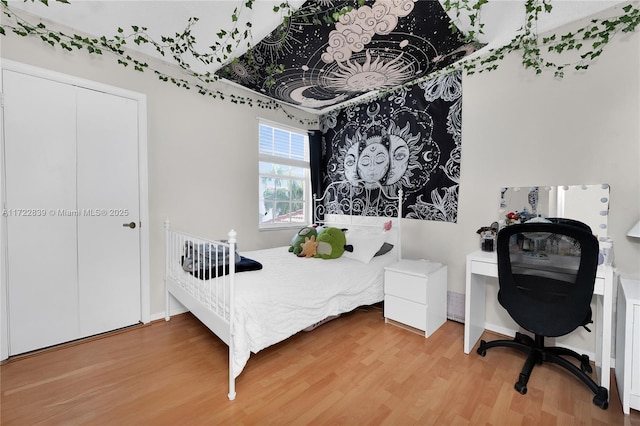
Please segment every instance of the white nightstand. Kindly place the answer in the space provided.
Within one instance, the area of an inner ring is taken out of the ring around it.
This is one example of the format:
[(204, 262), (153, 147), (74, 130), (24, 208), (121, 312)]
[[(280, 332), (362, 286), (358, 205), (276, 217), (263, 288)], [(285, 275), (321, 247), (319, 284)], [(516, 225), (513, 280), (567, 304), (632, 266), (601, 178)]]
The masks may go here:
[(384, 307), (385, 322), (398, 322), (425, 332), (425, 338), (430, 336), (434, 332), (446, 321), (447, 289), (447, 266), (439, 263), (434, 263), (424, 260), (402, 260), (397, 263), (385, 268), (385, 275), (384, 286), (385, 290)]
[(640, 280), (635, 280), (620, 278), (617, 300), (616, 352), (615, 375), (624, 414), (630, 414), (630, 408), (640, 410)]

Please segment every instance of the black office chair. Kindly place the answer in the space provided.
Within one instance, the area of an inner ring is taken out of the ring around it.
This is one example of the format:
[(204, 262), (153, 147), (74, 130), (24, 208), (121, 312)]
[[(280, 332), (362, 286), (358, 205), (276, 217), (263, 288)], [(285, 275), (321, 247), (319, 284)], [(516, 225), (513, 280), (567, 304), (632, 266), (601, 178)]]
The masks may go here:
[[(593, 403), (603, 409), (608, 407), (608, 390), (598, 385), (589, 375), (592, 371), (588, 355), (582, 355), (565, 348), (544, 346), (544, 338), (566, 335), (581, 326), (586, 327), (591, 321), (591, 304), (598, 260), (599, 243), (586, 225), (577, 226), (571, 223), (526, 223), (505, 227), (498, 233), (497, 244), (499, 288), (498, 301), (522, 328), (534, 334), (534, 338), (518, 332), (513, 340), (482, 341), (476, 352), (485, 357), (487, 349), (500, 346), (518, 349), (529, 355), (514, 386), (517, 391), (524, 395), (527, 391), (527, 384), (534, 365), (546, 362), (555, 363), (572, 373), (589, 387), (594, 393)], [(563, 358), (568, 356), (578, 360), (579, 366)]]

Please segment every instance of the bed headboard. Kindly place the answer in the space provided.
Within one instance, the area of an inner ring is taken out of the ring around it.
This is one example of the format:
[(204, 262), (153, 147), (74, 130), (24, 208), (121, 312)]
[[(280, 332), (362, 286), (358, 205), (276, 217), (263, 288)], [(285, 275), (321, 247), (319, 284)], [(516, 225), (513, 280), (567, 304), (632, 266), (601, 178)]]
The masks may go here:
[(396, 241), (398, 259), (401, 259), (401, 223), (403, 194), (400, 188), (397, 195), (389, 194), (385, 188), (378, 182), (350, 181), (337, 181), (331, 183), (325, 190), (322, 197), (313, 196), (313, 223), (347, 227), (377, 227), (381, 230), (383, 225), (391, 219)]

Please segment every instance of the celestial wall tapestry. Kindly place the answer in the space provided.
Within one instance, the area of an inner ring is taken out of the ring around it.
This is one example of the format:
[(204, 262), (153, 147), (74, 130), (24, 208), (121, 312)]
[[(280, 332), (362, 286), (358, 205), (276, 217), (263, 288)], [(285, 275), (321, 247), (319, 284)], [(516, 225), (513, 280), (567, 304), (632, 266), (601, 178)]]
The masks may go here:
[[(331, 182), (347, 181), (344, 186), (367, 188), (359, 193), (369, 199), (364, 201), (363, 215), (381, 215), (390, 209), (390, 201), (379, 192), (384, 191), (387, 196), (397, 196), (399, 188), (404, 192), (403, 217), (416, 219), (453, 222), (457, 222), (458, 189), (460, 175), (461, 143), (462, 82), (460, 72), (445, 75), (394, 91), (382, 99), (352, 106), (323, 115), (320, 120), (323, 143), (322, 163), (324, 185), (328, 186)], [(327, 212), (336, 213), (340, 211), (340, 199), (331, 206), (326, 206)]]
[[(368, 1), (360, 8), (357, 1), (309, 0), (285, 23), (255, 46), (250, 55), (246, 54), (219, 70), (216, 74), (255, 91), (291, 104), (319, 110), (345, 101), (374, 90), (385, 90), (413, 81), (445, 67), (474, 51), (477, 45), (465, 42), (460, 31), (451, 31), (451, 21), (438, 0), (386, 0)], [(339, 18), (338, 22), (321, 19), (343, 9), (347, 6), (354, 8)], [(270, 65), (276, 65), (281, 72), (273, 73), (268, 70)]]

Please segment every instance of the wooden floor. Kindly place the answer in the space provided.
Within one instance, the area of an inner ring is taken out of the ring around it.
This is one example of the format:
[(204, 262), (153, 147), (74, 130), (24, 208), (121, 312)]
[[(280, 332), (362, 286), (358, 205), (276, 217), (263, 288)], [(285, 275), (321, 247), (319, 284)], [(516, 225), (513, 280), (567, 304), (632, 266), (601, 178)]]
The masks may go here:
[[(310, 332), (303, 332), (252, 357), (237, 381), (236, 401), (227, 400), (227, 347), (189, 314), (178, 315), (169, 322), (159, 321), (105, 337), (8, 361), (1, 368), (1, 425), (204, 425), (225, 424), (410, 425), (521, 425), (640, 425), (640, 414), (632, 409), (632, 416), (624, 416), (614, 384), (608, 410), (602, 410), (592, 404), (592, 394), (581, 382), (553, 365), (536, 366), (530, 381), (528, 394), (522, 396), (512, 388), (523, 362), (523, 355), (510, 349), (498, 348), (490, 350), (484, 358), (475, 353), (463, 354), (463, 324), (449, 321), (428, 339), (384, 322), (380, 308), (368, 308), (343, 316)], [(485, 339), (496, 338), (487, 332)]]

